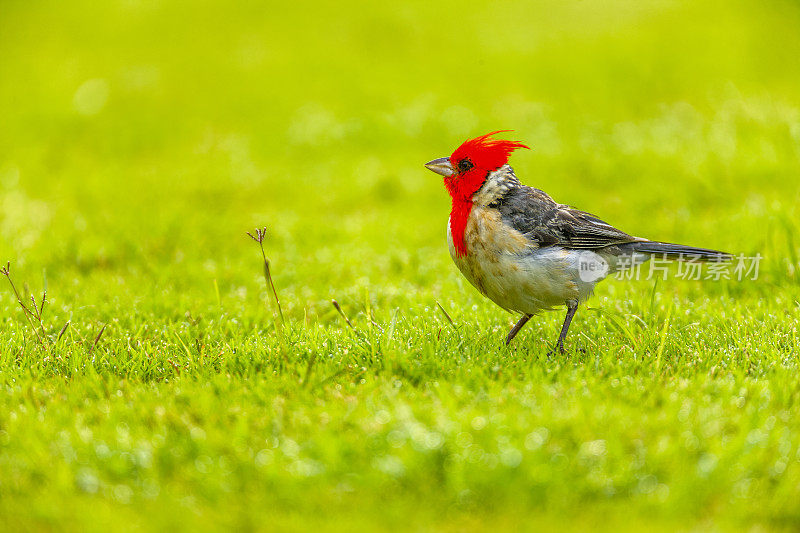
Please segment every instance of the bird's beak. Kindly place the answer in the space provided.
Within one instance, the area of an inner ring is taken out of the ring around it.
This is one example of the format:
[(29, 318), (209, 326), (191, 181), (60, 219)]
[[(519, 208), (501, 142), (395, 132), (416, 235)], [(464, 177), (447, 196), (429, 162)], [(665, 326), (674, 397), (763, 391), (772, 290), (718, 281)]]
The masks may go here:
[(450, 162), (449, 157), (443, 157), (441, 158), (435, 159), (425, 164), (425, 167), (434, 172), (446, 177), (452, 176), (455, 172), (455, 170)]

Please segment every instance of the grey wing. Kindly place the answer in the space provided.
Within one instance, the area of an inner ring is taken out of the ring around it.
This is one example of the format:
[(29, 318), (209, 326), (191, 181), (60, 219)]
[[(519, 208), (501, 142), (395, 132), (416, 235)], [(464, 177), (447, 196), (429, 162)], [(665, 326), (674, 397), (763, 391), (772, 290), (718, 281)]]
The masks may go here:
[(497, 208), (506, 222), (542, 247), (555, 245), (575, 249), (598, 249), (604, 247), (645, 240), (630, 235), (617, 229), (593, 215), (562, 204), (558, 204), (544, 192), (527, 186), (521, 186), (513, 189), (497, 202)]

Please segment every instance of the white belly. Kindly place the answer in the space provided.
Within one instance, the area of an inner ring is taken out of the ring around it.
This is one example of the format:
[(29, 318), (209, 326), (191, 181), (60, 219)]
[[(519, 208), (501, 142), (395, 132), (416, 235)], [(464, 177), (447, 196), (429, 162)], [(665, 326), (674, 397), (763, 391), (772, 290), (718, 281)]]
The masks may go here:
[(504, 309), (530, 314), (572, 303), (579, 303), (591, 295), (594, 285), (602, 278), (583, 280), (580, 274), (581, 264), (594, 252), (570, 250), (556, 247), (538, 248), (517, 231), (502, 224), (499, 213), (493, 209), (475, 206), (470, 214), (465, 235), (467, 255), (457, 256), (448, 222), (448, 242), (451, 256), (461, 272), (479, 291)]

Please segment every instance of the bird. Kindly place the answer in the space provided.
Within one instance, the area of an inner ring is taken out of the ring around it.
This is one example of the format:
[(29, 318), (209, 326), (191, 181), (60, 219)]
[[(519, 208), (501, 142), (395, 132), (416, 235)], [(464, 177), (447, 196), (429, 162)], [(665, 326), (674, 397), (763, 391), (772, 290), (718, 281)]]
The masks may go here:
[(424, 167), (442, 176), (451, 200), (451, 209), (447, 227), (447, 239), (450, 255), (463, 276), (481, 293), (503, 309), (522, 315), (506, 336), (506, 346), (511, 342), (532, 316), (542, 311), (566, 308), (566, 314), (557, 341), (547, 354), (565, 353), (564, 342), (579, 305), (591, 296), (597, 283), (612, 273), (632, 268), (654, 257), (675, 260), (724, 262), (733, 258), (730, 254), (715, 250), (656, 241), (633, 236), (616, 228), (594, 215), (557, 202), (541, 190), (522, 184), (508, 163), (513, 151), (530, 148), (520, 142), (495, 138), (499, 134), (513, 130), (498, 130), (465, 141), (448, 156), (429, 161)]

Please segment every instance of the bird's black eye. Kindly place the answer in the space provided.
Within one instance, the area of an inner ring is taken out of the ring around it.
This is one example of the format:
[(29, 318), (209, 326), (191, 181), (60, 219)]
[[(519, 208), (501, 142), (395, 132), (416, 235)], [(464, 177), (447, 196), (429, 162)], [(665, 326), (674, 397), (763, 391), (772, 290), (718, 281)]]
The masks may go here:
[(459, 172), (463, 173), (468, 171), (474, 167), (473, 163), (468, 159), (463, 159), (459, 161), (457, 165)]

